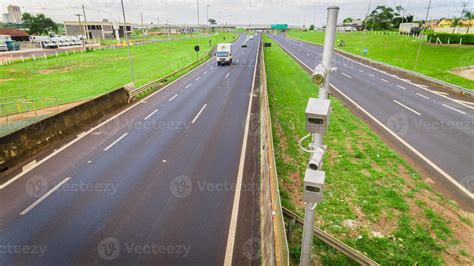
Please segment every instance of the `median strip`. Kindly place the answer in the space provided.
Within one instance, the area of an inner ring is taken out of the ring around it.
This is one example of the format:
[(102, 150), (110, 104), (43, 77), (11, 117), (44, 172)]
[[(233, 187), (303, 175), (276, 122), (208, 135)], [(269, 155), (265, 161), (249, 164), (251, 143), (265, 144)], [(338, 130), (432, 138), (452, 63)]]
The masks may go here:
[(121, 136), (111, 144), (104, 149), (104, 151), (107, 151), (121, 140), (129, 134), (127, 133), (125, 133)]
[(420, 113), (405, 105), (401, 103), (396, 100), (393, 100), (393, 102), (394, 102), (405, 108), (410, 111), (420, 116), (422, 115)]
[(194, 118), (192, 121), (192, 124), (196, 123), (195, 122), (206, 107), (207, 105), (208, 104), (204, 104), (200, 111), (198, 113)]
[(66, 178), (54, 187), (40, 198), (31, 205), (21, 212), (20, 215), (24, 215), (26, 214), (35, 207), (48, 197), (60, 187), (65, 183), (70, 180), (70, 177), (68, 177)]
[(444, 104), (442, 104), (443, 106), (457, 112), (462, 114), (466, 114), (465, 112), (457, 109), (448, 105)]
[(146, 120), (148, 119), (158, 111), (158, 109), (155, 110), (147, 116), (143, 119)]
[(343, 72), (341, 72), (341, 74), (349, 78), (353, 78), (352, 77)]
[(179, 94), (175, 94), (173, 97), (168, 100), (168, 102), (170, 102), (175, 99), (178, 95)]

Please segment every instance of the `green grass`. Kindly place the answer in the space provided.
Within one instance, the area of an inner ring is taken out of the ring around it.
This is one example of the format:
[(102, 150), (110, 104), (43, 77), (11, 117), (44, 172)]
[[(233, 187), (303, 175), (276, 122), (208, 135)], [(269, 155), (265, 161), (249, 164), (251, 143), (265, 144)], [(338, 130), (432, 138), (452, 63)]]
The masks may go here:
[[(130, 82), (129, 61), (126, 47), (121, 49), (96, 51), (88, 53), (66, 56), (44, 60), (31, 61), (4, 66), (0, 66), (0, 98), (12, 96), (23, 95), (30, 99), (34, 99), (49, 96), (57, 97), (59, 103), (67, 103), (101, 95)], [(193, 48), (197, 41), (196, 39), (176, 41), (132, 47), (131, 52), (133, 60), (133, 67), (135, 78), (135, 85), (139, 86), (168, 74), (196, 60), (197, 56)], [(204, 56), (207, 50), (207, 44), (211, 38), (213, 44), (223, 41), (224, 36), (228, 41), (238, 34), (219, 33), (221, 34), (200, 39), (201, 45), (205, 47), (199, 55)]]
[[(402, 158), (392, 150), (362, 121), (355, 116), (337, 99), (331, 98), (332, 109), (329, 130), (324, 140), (329, 149), (325, 156), (323, 168), (326, 173), (324, 201), (317, 206), (317, 224), (324, 230), (365, 253), (382, 265), (412, 265), (416, 264), (431, 265), (440, 265), (447, 254), (446, 248), (456, 240), (450, 228), (452, 223), (462, 224), (472, 232), (473, 227), (459, 220), (447, 221), (442, 215), (429, 208), (433, 200), (446, 211), (457, 213), (458, 209), (448, 204), (446, 199), (434, 192)], [(297, 145), (297, 141), (306, 134), (304, 115), (305, 107), (309, 97), (317, 97), (318, 89), (304, 69), (285, 53), (278, 45), (274, 44), (270, 49), (266, 48), (265, 53), (270, 110), (272, 119), (276, 161), (283, 206), (288, 208), (303, 216), (304, 212), (301, 197), (302, 181), (308, 157)], [(346, 265), (344, 256), (336, 255), (321, 243), (315, 242), (319, 260), (328, 265), (335, 264)], [(299, 260), (300, 239), (291, 242), (290, 252), (295, 264)], [(347, 219), (355, 220), (358, 226), (353, 230), (345, 227), (342, 222)], [(372, 235), (374, 231), (383, 233), (384, 237), (377, 238)], [(270, 42), (270, 38), (265, 38), (265, 42)]]
[[(368, 49), (367, 57), (375, 60), (393, 65), (409, 70), (414, 70), (416, 54), (420, 41), (406, 36), (375, 35), (347, 33), (336, 33), (336, 39), (345, 41), (346, 47), (336, 47), (342, 50), (356, 55), (363, 56), (364, 47)], [(474, 66), (474, 50), (472, 45), (460, 46), (456, 45), (448, 46), (435, 45), (424, 42), (422, 47), (416, 72), (441, 80), (470, 89), (474, 89), (474, 81), (452, 74), (451, 70), (455, 68), (470, 66)], [(311, 32), (289, 31), (288, 36), (318, 44), (324, 44), (324, 32)], [(336, 41), (336, 45), (340, 42)]]

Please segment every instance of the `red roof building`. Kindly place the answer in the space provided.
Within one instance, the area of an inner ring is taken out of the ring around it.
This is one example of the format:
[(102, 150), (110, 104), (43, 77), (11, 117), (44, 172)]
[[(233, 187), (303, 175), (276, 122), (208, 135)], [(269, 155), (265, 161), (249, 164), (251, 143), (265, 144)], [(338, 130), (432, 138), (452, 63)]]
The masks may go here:
[(12, 40), (19, 41), (29, 41), (29, 34), (23, 30), (6, 28), (0, 28), (0, 35), (10, 35)]

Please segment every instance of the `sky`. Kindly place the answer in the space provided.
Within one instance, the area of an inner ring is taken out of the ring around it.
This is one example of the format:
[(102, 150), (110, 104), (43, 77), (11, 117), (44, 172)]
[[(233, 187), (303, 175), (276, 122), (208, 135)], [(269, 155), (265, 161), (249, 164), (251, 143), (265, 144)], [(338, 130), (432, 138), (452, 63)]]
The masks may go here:
[[(228, 23), (235, 24), (265, 24), (282, 23), (297, 26), (314, 24), (319, 27), (325, 24), (327, 7), (335, 5), (340, 7), (339, 22), (347, 17), (360, 18), (365, 18), (370, 3), (371, 11), (378, 5), (382, 5), (394, 7), (400, 5), (405, 8), (407, 14), (413, 14), (416, 19), (424, 19), (429, 0), (310, 0), (124, 0), (127, 22), (140, 23), (141, 13), (143, 13), (144, 23), (197, 24), (197, 1), (199, 1), (200, 23), (205, 23), (207, 17), (215, 19), (222, 24)], [(85, 6), (86, 16), (89, 21), (107, 19), (111, 21), (123, 21), (120, 0), (0, 0), (0, 13), (6, 13), (7, 6), (11, 4), (19, 6), (22, 12), (37, 13), (43, 13), (58, 22), (77, 20), (76, 13), (82, 13), (81, 4)], [(463, 2), (468, 3), (468, 9), (472, 11), (474, 4), (471, 0), (432, 0), (429, 19), (460, 16)]]

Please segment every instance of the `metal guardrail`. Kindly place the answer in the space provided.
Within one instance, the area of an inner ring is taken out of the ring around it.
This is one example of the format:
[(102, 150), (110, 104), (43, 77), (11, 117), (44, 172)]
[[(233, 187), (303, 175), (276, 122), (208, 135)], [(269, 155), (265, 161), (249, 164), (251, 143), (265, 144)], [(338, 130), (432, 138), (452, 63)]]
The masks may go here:
[[(328, 245), (332, 247), (358, 263), (362, 265), (367, 265), (374, 266), (379, 264), (366, 256), (359, 251), (351, 247), (339, 240), (330, 235), (324, 231), (316, 227), (313, 227), (313, 232), (315, 236)], [(287, 209), (283, 207), (283, 214), (291, 220), (295, 220), (296, 223), (303, 226), (304, 222), (304, 219)]]
[(210, 48), (206, 56), (202, 57), (183, 67), (157, 80), (152, 81), (135, 89), (129, 90), (129, 96), (130, 100), (133, 100), (137, 98), (137, 96), (150, 90), (154, 90), (156, 89), (165, 83), (169, 78), (173, 77), (182, 72), (196, 65), (198, 65), (204, 62), (209, 59), (211, 55), (214, 48)]
[[(20, 115), (20, 117), (23, 117), (23, 114), (27, 112), (34, 112), (35, 116), (37, 116), (39, 110), (47, 108), (55, 107), (59, 108), (57, 97), (46, 97), (30, 99), (24, 96), (19, 96), (16, 100), (12, 102), (8, 102), (0, 103), (0, 117), (4, 117), (7, 122), (9, 121), (9, 116), (16, 115)], [(13, 97), (6, 97), (5, 99), (13, 99)]]
[[(374, 64), (378, 65), (413, 76), (426, 80), (433, 83), (436, 83), (442, 86), (457, 90), (462, 94), (469, 94), (470, 96), (474, 96), (474, 90), (472, 90), (453, 84), (444, 81), (416, 72), (392, 65), (375, 60), (366, 58), (358, 55), (352, 54), (334, 47), (334, 50), (342, 56), (346, 57), (348, 56), (352, 56), (360, 60), (368, 62), (370, 64)], [(307, 41), (298, 39), (291, 37), (287, 36), (287, 38), (313, 45), (321, 46), (321, 45)]]

